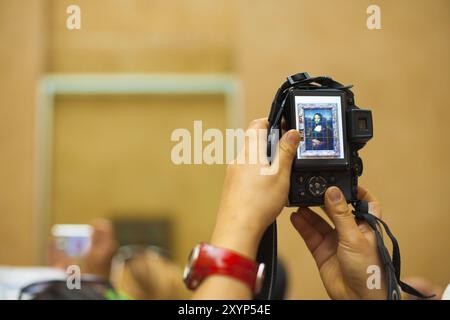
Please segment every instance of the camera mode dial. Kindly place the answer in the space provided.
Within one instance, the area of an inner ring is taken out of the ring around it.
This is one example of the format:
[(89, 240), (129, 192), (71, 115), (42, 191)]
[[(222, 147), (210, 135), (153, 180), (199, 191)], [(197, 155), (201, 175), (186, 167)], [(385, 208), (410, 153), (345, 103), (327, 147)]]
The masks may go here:
[(308, 184), (308, 190), (313, 196), (317, 197), (322, 196), (325, 192), (327, 188), (327, 181), (321, 176), (314, 176), (309, 179)]

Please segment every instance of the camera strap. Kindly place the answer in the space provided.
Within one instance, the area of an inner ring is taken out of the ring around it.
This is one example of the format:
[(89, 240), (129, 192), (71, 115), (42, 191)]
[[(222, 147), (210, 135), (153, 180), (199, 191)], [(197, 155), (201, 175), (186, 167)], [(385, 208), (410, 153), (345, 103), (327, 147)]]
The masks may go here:
[(277, 272), (277, 225), (275, 220), (266, 230), (260, 242), (257, 255), (257, 261), (260, 263), (264, 263), (265, 267), (265, 275), (262, 286), (261, 291), (255, 297), (255, 299), (260, 300), (271, 300), (275, 298), (274, 295), (275, 292), (274, 287), (276, 282)]
[[(368, 203), (364, 201), (355, 201), (352, 204), (355, 209), (353, 212), (356, 219), (365, 220), (374, 232), (376, 237), (377, 249), (385, 271), (388, 288), (388, 294), (387, 299), (392, 300), (397, 300), (401, 299), (400, 288), (407, 293), (422, 298), (429, 298), (433, 296), (426, 296), (400, 280), (400, 251), (398, 242), (385, 222), (369, 213)], [(295, 88), (300, 89), (313, 89), (326, 88), (337, 89), (345, 91), (350, 99), (349, 103), (351, 107), (358, 108), (354, 103), (354, 96), (351, 90), (351, 85), (346, 86), (328, 77), (311, 77), (305, 72), (289, 76), (286, 82), (279, 88), (274, 98), (268, 118), (269, 128), (267, 143), (267, 155), (270, 162), (272, 155), (272, 151), (277, 142), (277, 138), (280, 136), (281, 124), (286, 101), (289, 91)], [(273, 295), (276, 278), (277, 256), (277, 229), (275, 220), (268, 228), (265, 232), (259, 245), (257, 257), (257, 261), (266, 265), (266, 273), (261, 292), (254, 298), (259, 299), (272, 299)], [(380, 230), (382, 226), (392, 242), (392, 259), (384, 243)]]
[[(369, 204), (365, 201), (358, 200), (352, 204), (355, 209), (353, 212), (357, 220), (365, 220), (374, 232), (376, 237), (377, 250), (385, 271), (388, 293), (387, 300), (400, 300), (401, 297), (400, 292), (400, 288), (407, 293), (423, 299), (430, 298), (434, 296), (425, 296), (417, 290), (400, 280), (401, 265), (401, 261), (399, 245), (397, 240), (385, 222), (379, 218), (369, 213)], [(381, 231), (380, 232), (382, 226), (392, 243), (392, 258), (390, 257), (389, 252), (384, 243)]]

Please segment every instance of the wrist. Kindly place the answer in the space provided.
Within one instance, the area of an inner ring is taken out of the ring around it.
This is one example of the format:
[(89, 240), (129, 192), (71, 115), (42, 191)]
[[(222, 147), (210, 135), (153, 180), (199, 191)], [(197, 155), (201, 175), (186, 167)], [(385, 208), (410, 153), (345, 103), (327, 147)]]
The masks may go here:
[(253, 260), (255, 260), (260, 240), (263, 232), (250, 226), (246, 225), (231, 226), (233, 225), (216, 225), (216, 227), (211, 238), (211, 244), (215, 246), (224, 248), (232, 250), (236, 252)]
[[(210, 288), (214, 284), (228, 287), (232, 290), (239, 290), (242, 294), (242, 298), (250, 298), (252, 292), (257, 294), (261, 289), (264, 278), (264, 264), (259, 264), (254, 261), (233, 250), (227, 249), (204, 243), (200, 243), (191, 252), (188, 263), (183, 273), (183, 279), (187, 287), (192, 290), (196, 290), (201, 284), (203, 289), (205, 286)], [(223, 300), (223, 293), (221, 297)]]

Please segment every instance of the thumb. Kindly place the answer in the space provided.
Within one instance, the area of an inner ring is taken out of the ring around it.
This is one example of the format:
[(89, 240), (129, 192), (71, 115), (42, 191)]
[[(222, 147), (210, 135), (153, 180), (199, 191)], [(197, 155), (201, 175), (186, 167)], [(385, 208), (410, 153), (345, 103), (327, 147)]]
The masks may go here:
[(289, 176), (291, 171), (292, 161), (296, 153), (298, 145), (300, 141), (300, 134), (297, 130), (293, 129), (285, 133), (282, 137), (279, 142), (279, 149), (275, 159), (275, 163), (279, 163), (280, 167), (280, 173)]
[(328, 188), (325, 194), (325, 210), (327, 214), (334, 224), (336, 229), (337, 234), (340, 242), (342, 241), (349, 244), (354, 244), (360, 242), (364, 237), (358, 227), (353, 214), (347, 203), (345, 198), (339, 188), (333, 186)]

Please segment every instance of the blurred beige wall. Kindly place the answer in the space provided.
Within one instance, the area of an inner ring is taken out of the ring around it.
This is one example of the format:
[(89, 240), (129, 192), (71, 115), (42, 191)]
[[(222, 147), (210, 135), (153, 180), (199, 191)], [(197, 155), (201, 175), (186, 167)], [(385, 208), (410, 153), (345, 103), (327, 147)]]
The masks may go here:
[(114, 219), (169, 219), (173, 227), (171, 255), (180, 265), (184, 264), (192, 247), (209, 237), (215, 221), (215, 213), (219, 201), (225, 166), (191, 165), (175, 165), (171, 160), (171, 150), (176, 143), (170, 140), (172, 132), (179, 127), (189, 129), (194, 142), (193, 121), (202, 119), (203, 130), (217, 128), (224, 131), (226, 127), (224, 97), (217, 95), (141, 95), (71, 96), (58, 96), (55, 102), (52, 189), (50, 223), (88, 223), (98, 217)]
[(206, 1), (202, 0), (94, 0), (79, 0), (75, 3), (81, 7), (82, 21), (81, 30), (73, 31), (65, 28), (67, 6), (74, 2), (67, 0), (46, 0), (48, 4), (48, 29), (49, 39), (47, 60), (49, 72), (163, 72), (226, 72), (231, 70), (233, 62), (230, 49), (234, 39), (233, 28), (233, 8), (227, 0)]
[(0, 263), (29, 264), (36, 261), (37, 253), (35, 244), (34, 215), (34, 168), (36, 83), (43, 69), (43, 53), (45, 33), (43, 31), (43, 9), (41, 1), (29, 1), (1, 0), (0, 5), (0, 218)]
[[(286, 76), (296, 71), (307, 71), (314, 75), (329, 75), (345, 83), (353, 83), (358, 105), (373, 109), (375, 137), (362, 152), (366, 169), (362, 181), (382, 202), (385, 218), (401, 243), (403, 275), (422, 275), (443, 284), (449, 281), (450, 208), (446, 199), (450, 178), (450, 149), (445, 120), (450, 116), (446, 94), (450, 82), (449, 57), (450, 3), (446, 0), (376, 1), (381, 8), (382, 30), (366, 29), (366, 8), (373, 2), (362, 0), (328, 0), (319, 2), (292, 0), (203, 1), (119, 0), (76, 1), (82, 9), (82, 30), (70, 31), (65, 28), (66, 7), (73, 2), (64, 0), (47, 0), (28, 3), (17, 1), (0, 1), (0, 70), (1, 110), (0, 207), (2, 218), (0, 226), (0, 263), (27, 264), (37, 261), (33, 240), (33, 179), (35, 84), (40, 72), (221, 72), (234, 73), (243, 80), (246, 120), (266, 116), (274, 93)], [(153, 121), (140, 106), (150, 102), (130, 97), (131, 113), (125, 114), (121, 107), (129, 103), (123, 100), (64, 98), (57, 100), (55, 148), (62, 151), (65, 144), (91, 154), (95, 149), (79, 147), (77, 137), (82, 134), (74, 119), (81, 116), (88, 117), (92, 127), (103, 110), (115, 110), (104, 126), (131, 125), (119, 118), (137, 119), (141, 116)], [(287, 264), (290, 280), (290, 298), (326, 298), (312, 258), (288, 221), (289, 210), (284, 210), (279, 223), (279, 251)], [(213, 220), (221, 187), (220, 178), (223, 167), (215, 168), (210, 201), (201, 208), (210, 216), (189, 221), (187, 217), (193, 207), (186, 206), (184, 221), (197, 223), (196, 237), (206, 237)], [(52, 204), (63, 216), (52, 221), (80, 222), (89, 216), (79, 216), (81, 209), (72, 196), (70, 201), (56, 193)], [(213, 125), (223, 125), (222, 101), (217, 97), (190, 101), (188, 106), (217, 106), (218, 112), (203, 114), (200, 107), (193, 114), (210, 119)], [(62, 153), (55, 153), (55, 185), (63, 186), (70, 165)], [(183, 179), (205, 179), (207, 169), (184, 168)], [(180, 258), (196, 240), (185, 233), (177, 254)], [(169, 98), (167, 102), (179, 111), (180, 102)], [(167, 149), (168, 138), (165, 134), (161, 139), (161, 147)], [(143, 191), (137, 198), (148, 210)], [(167, 117), (166, 110), (159, 110), (154, 117)], [(112, 145), (120, 136), (112, 135), (108, 143)], [(87, 176), (75, 176), (78, 184)], [(169, 164), (161, 162), (161, 169)], [(41, 28), (43, 17), (46, 24)]]
[[(215, 220), (214, 214), (219, 200), (225, 166), (175, 166), (170, 160), (171, 148), (176, 144), (170, 140), (171, 132), (178, 127), (192, 130), (194, 120), (203, 120), (205, 130), (210, 127), (224, 130), (226, 125), (226, 102), (223, 96), (194, 95), (184, 96), (145, 95), (105, 96), (100, 95), (87, 97), (61, 96), (55, 100), (55, 122), (53, 154), (53, 168), (50, 223), (86, 223), (98, 216), (113, 218), (130, 217), (150, 218), (164, 216), (171, 218), (174, 223), (174, 258), (183, 265), (191, 248), (197, 243), (208, 238)], [(224, 0), (211, 2), (176, 0), (172, 1), (152, 0), (120, 1), (116, 0), (78, 1), (82, 14), (81, 30), (73, 31), (65, 28), (66, 17), (65, 10), (72, 1), (48, 0), (48, 22), (47, 71), (53, 73), (86, 73), (107, 72), (142, 73), (146, 72), (193, 73), (229, 73), (232, 68), (232, 7)], [(103, 162), (108, 162), (99, 171), (96, 166)]]

